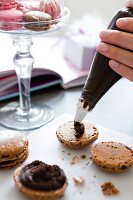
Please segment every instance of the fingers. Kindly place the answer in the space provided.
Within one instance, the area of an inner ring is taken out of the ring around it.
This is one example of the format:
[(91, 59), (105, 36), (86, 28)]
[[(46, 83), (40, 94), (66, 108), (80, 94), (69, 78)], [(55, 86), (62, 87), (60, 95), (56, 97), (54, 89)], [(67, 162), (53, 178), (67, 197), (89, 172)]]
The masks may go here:
[(117, 73), (131, 81), (133, 81), (133, 69), (121, 63), (117, 62), (114, 60), (110, 60), (109, 62), (109, 66)]
[[(113, 30), (106, 30), (101, 32), (100, 35), (102, 42), (98, 45), (97, 50), (99, 52), (105, 56), (109, 58), (110, 58), (109, 65), (115, 72), (128, 79), (132, 81), (133, 81), (133, 18), (129, 17), (124, 17), (126, 18), (121, 18), (117, 20), (116, 24), (119, 29), (121, 29), (121, 31)], [(126, 7), (128, 7), (133, 8), (133, 0), (128, 0), (127, 4), (126, 2)]]
[(118, 62), (128, 66), (132, 68), (133, 68), (133, 52), (126, 50), (120, 48), (106, 43), (102, 42), (97, 46), (97, 51), (104, 55), (105, 56), (113, 60), (119, 61)]
[(126, 7), (130, 7), (133, 8), (133, 0), (128, 0), (126, 3)]
[(133, 34), (128, 33), (120, 31), (112, 30), (104, 30), (106, 31), (102, 31), (99, 36), (100, 36), (101, 40), (107, 43), (114, 44), (112, 45), (118, 46), (122, 48), (127, 49), (133, 51)]
[(133, 18), (127, 17), (125, 18), (119, 18), (116, 23), (117, 27), (123, 30), (128, 32), (133, 33)]

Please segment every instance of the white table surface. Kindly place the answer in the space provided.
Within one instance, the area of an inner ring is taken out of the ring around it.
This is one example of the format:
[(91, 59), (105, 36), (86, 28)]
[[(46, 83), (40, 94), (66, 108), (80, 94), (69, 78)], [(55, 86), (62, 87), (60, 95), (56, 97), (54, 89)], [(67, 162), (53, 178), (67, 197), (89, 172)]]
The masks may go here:
[[(67, 177), (68, 181), (68, 186), (65, 192), (65, 195), (59, 200), (121, 200), (131, 200), (133, 195), (132, 185), (133, 175), (133, 167), (124, 173), (112, 173), (106, 172), (102, 170), (95, 166), (90, 158), (90, 150), (92, 145), (86, 148), (76, 150), (63, 147), (58, 141), (55, 133), (58, 127), (62, 124), (73, 119), (73, 116), (64, 114), (60, 116), (54, 120), (50, 123), (37, 130), (28, 136), (29, 144), (29, 155), (27, 159), (24, 164), (29, 163), (35, 160), (40, 160), (49, 164), (55, 164), (60, 166), (64, 171)], [(27, 200), (16, 188), (13, 179), (14, 168), (9, 170), (0, 170), (0, 183), (1, 187), (0, 192), (0, 200)], [(120, 142), (133, 148), (133, 137), (126, 136), (118, 132), (96, 125), (99, 130), (99, 136), (95, 143), (103, 141), (111, 141)], [(120, 192), (116, 195), (108, 196), (103, 195), (100, 185), (108, 181), (112, 182)], [(86, 180), (83, 184), (75, 186), (73, 179), (76, 176), (81, 176)], [(86, 159), (81, 159), (81, 155), (86, 155)]]

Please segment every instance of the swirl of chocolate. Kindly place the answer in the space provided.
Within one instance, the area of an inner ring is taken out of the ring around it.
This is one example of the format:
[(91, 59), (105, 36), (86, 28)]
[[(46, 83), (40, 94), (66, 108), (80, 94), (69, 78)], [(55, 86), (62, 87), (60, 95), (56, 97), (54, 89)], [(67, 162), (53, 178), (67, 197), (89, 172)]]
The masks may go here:
[(75, 138), (76, 137), (77, 138), (81, 137), (84, 133), (85, 128), (84, 125), (84, 124), (78, 122), (74, 122)]
[(37, 160), (25, 166), (21, 169), (19, 177), (20, 181), (24, 186), (37, 190), (43, 190), (48, 191), (60, 189), (66, 182), (66, 177), (63, 171), (59, 166), (55, 165), (49, 165), (41, 161), (37, 161)]

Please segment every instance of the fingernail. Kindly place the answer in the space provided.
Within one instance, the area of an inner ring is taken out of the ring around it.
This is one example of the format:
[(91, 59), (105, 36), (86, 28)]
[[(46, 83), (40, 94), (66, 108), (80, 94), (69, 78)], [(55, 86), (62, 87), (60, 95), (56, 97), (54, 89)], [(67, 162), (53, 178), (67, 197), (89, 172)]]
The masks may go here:
[(108, 37), (110, 32), (111, 31), (105, 30), (103, 31), (101, 31), (99, 35), (101, 39), (104, 39)]
[(109, 63), (111, 67), (116, 67), (114, 68), (119, 67), (119, 63), (113, 60), (109, 60), (111, 61)]
[(121, 18), (117, 20), (117, 24), (122, 27), (125, 27), (127, 25), (128, 21), (126, 18)]
[(109, 48), (107, 44), (103, 43), (100, 43), (97, 48), (97, 50), (102, 52), (106, 52), (108, 49)]

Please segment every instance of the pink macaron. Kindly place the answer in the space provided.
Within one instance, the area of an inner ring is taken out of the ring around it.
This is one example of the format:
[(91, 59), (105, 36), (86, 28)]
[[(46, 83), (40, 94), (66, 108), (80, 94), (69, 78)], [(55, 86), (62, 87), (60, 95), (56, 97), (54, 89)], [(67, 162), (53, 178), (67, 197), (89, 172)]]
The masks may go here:
[(31, 4), (29, 3), (31, 2), (26, 2), (24, 3), (20, 1), (16, 1), (16, 9), (19, 10), (20, 10), (25, 13), (31, 11), (40, 11), (40, 7), (39, 3), (36, 4), (35, 2)]
[(49, 14), (50, 16), (51, 14), (52, 19), (55, 19), (59, 17), (61, 13), (61, 8), (58, 2), (56, 1), (58, 0), (41, 0), (40, 3), (40, 10), (44, 12)]
[(19, 10), (14, 9), (10, 9), (8, 10), (1, 10), (0, 13), (0, 29), (9, 31), (10, 30), (17, 30), (21, 28), (22, 26), (19, 24), (13, 22), (21, 22), (23, 19), (23, 12)]
[(16, 1), (14, 0), (0, 0), (0, 10), (4, 10), (11, 9), (16, 7)]

